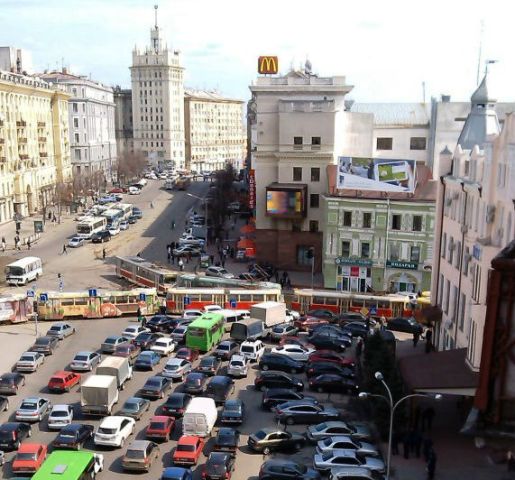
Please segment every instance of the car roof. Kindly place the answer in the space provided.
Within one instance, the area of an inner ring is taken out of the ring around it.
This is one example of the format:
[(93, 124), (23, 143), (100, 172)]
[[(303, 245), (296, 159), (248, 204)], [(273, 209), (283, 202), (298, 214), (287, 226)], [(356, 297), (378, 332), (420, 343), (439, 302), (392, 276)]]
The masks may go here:
[(0, 424), (0, 429), (4, 431), (10, 430), (14, 430), (18, 428), (23, 422), (5, 422), (7, 423)]
[(187, 360), (180, 358), (173, 357), (167, 361), (166, 365), (171, 365), (180, 364), (186, 361), (187, 362), (188, 362)]
[(44, 447), (44, 445), (39, 443), (22, 443), (19, 447), (17, 451), (19, 452), (17, 453), (29, 453), (36, 452), (42, 447)]
[(129, 450), (146, 450), (149, 444), (153, 443), (147, 440), (134, 440), (129, 444), (128, 449)]
[(72, 374), (77, 375), (73, 372), (69, 371), (64, 371), (58, 371), (53, 374), (51, 378), (58, 377), (64, 377), (69, 375)]
[(197, 436), (189, 435), (184, 435), (180, 437), (177, 443), (186, 444), (196, 444), (199, 438)]
[(69, 324), (65, 322), (56, 322), (52, 324), (51, 327), (58, 326), (69, 326)]
[(37, 402), (43, 398), (41, 397), (37, 397), (33, 396), (31, 397), (27, 397), (23, 398), (22, 403), (25, 402), (34, 401), (32, 402)]
[(78, 355), (88, 355), (93, 353), (97, 353), (93, 351), (80, 351), (76, 353), (76, 357)]
[(171, 417), (162, 415), (155, 415), (150, 418), (150, 422), (155, 422), (164, 421), (166, 422), (171, 419)]
[(109, 428), (111, 426), (115, 427), (120, 425), (122, 421), (126, 420), (130, 420), (130, 418), (129, 417), (121, 416), (109, 416), (103, 418), (100, 423), (100, 426)]
[(289, 465), (293, 465), (297, 466), (299, 464), (298, 463), (292, 460), (284, 459), (270, 459), (272, 460), (268, 460), (262, 465), (265, 466), (270, 466)]
[(53, 411), (66, 410), (67, 412), (70, 407), (70, 405), (66, 404), (55, 404), (57, 405), (53, 405), (52, 410)]

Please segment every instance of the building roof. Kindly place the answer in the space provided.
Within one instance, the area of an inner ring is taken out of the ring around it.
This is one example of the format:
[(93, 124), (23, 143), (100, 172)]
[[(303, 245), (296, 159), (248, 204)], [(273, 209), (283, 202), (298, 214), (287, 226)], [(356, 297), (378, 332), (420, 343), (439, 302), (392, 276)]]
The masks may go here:
[(487, 77), (486, 73), (480, 84), (472, 95), (471, 100), (472, 105), (485, 105), (496, 102), (496, 99), (490, 98), (487, 85)]
[(421, 103), (353, 103), (350, 109), (351, 112), (362, 113), (370, 113), (374, 115), (374, 124), (377, 126), (428, 126), (430, 121), (429, 104)]
[(214, 101), (238, 102), (244, 104), (243, 100), (235, 99), (223, 96), (221, 93), (214, 90), (211, 91), (194, 89), (190, 88), (186, 88), (184, 91), (184, 96), (190, 98), (203, 100)]
[(74, 75), (70, 73), (65, 69), (62, 71), (56, 71), (40, 73), (34, 75), (48, 82), (60, 83), (64, 83), (75, 84), (73, 83), (88, 84), (94, 86), (103, 88), (108, 90), (112, 90), (112, 88), (108, 86), (104, 85), (100, 82), (91, 79), (84, 75)]

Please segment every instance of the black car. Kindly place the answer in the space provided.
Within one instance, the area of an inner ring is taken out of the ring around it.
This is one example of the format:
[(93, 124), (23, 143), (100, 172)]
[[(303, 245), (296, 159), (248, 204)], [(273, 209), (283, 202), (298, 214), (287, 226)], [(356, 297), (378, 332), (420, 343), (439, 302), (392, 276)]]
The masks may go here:
[(31, 427), (29, 424), (20, 422), (8, 422), (0, 425), (0, 450), (6, 451), (9, 450), (17, 450), (23, 440), (31, 436)]
[(219, 452), (212, 452), (203, 466), (202, 478), (208, 480), (216, 480), (227, 479), (231, 477), (231, 473), (234, 469), (235, 458), (231, 453), (217, 451)]
[(308, 378), (318, 376), (324, 374), (335, 374), (347, 378), (355, 378), (355, 372), (353, 368), (347, 367), (343, 367), (333, 362), (315, 362), (309, 363), (306, 367), (306, 374)]
[(128, 223), (131, 224), (136, 224), (138, 220), (138, 217), (133, 215), (130, 215), (128, 219)]
[(235, 454), (239, 443), (240, 434), (238, 430), (231, 428), (223, 427), (219, 429), (215, 440), (214, 451), (222, 451), (229, 452)]
[(320, 324), (316, 325), (309, 329), (309, 337), (319, 334), (324, 334), (329, 335), (340, 336), (338, 337), (345, 336), (351, 338), (352, 335), (341, 327), (337, 325), (331, 324)]
[(42, 353), (45, 355), (52, 355), (54, 350), (58, 347), (59, 340), (56, 336), (43, 336), (38, 338), (37, 338), (35, 342), (29, 351)]
[(16, 372), (11, 373), (7, 373), (3, 374), (0, 378), (0, 393), (5, 394), (16, 394), (20, 387), (25, 385), (25, 376)]
[(206, 384), (207, 380), (207, 376), (205, 374), (198, 372), (192, 372), (187, 375), (183, 383), (183, 388), (184, 392), (191, 394), (200, 394), (204, 391)]
[(354, 322), (366, 322), (366, 317), (361, 314), (362, 313), (356, 312), (347, 312), (340, 314), (336, 317), (340, 325), (343, 325), (347, 323)]
[(245, 414), (245, 405), (242, 400), (238, 399), (230, 399), (225, 402), (223, 409), (221, 413), (220, 420), (222, 424), (239, 424), (243, 423), (244, 418)]
[(321, 476), (320, 473), (299, 463), (288, 460), (277, 460), (269, 460), (262, 464), (259, 473), (259, 480), (320, 480)]
[(213, 398), (216, 404), (224, 404), (228, 397), (234, 390), (234, 380), (228, 376), (220, 375), (216, 375), (211, 378), (205, 390), (205, 397)]
[(141, 332), (132, 342), (133, 344), (141, 348), (141, 350), (149, 350), (154, 344), (158, 339), (162, 337), (162, 335), (158, 333), (146, 332)]
[(353, 337), (366, 337), (370, 332), (370, 326), (368, 329), (366, 323), (360, 322), (350, 322), (346, 324), (345, 324), (343, 328), (344, 331), (347, 331), (352, 334)]
[(164, 398), (166, 392), (172, 388), (172, 381), (166, 377), (160, 376), (153, 376), (149, 377), (140, 391), (140, 394), (142, 397), (155, 399), (158, 398)]
[(338, 410), (331, 405), (315, 404), (301, 400), (296, 400), (280, 404), (273, 408), (275, 414), (275, 418), (278, 422), (290, 425), (297, 423), (318, 423), (322, 421), (338, 420), (340, 414)]
[(173, 322), (174, 318), (170, 317), (166, 315), (155, 315), (146, 323), (146, 327), (152, 332), (169, 332), (169, 326), (170, 322)]
[(359, 387), (355, 379), (341, 376), (336, 374), (323, 374), (309, 378), (309, 389), (321, 392), (329, 392), (351, 394), (358, 393)]
[(331, 322), (332, 321), (336, 319), (335, 315), (332, 311), (323, 309), (314, 309), (307, 312), (306, 316), (313, 317), (314, 317), (327, 320)]
[(321, 350), (332, 350), (337, 352), (341, 352), (352, 345), (352, 341), (349, 337), (345, 336), (337, 336), (330, 334), (318, 333), (311, 337), (310, 337), (309, 341), (316, 349)]
[(261, 452), (266, 455), (275, 450), (300, 450), (305, 445), (306, 440), (303, 434), (296, 432), (283, 431), (282, 429), (264, 428), (250, 435), (248, 439), (248, 446), (254, 451)]
[(94, 233), (91, 238), (92, 243), (103, 243), (111, 240), (111, 235), (109, 231), (107, 230), (102, 230), (102, 231)]
[(263, 393), (262, 398), (262, 407), (265, 409), (270, 409), (274, 407), (279, 404), (287, 402), (293, 400), (300, 400), (311, 401), (317, 405), (318, 401), (315, 397), (306, 396), (302, 393), (299, 392), (292, 389), (280, 388), (270, 388)]
[(73, 423), (63, 427), (51, 445), (55, 448), (62, 449), (72, 449), (79, 450), (84, 444), (88, 440), (92, 437), (94, 429), (94, 425), (84, 424), (77, 424)]
[(285, 355), (272, 353), (267, 353), (261, 356), (259, 363), (259, 368), (264, 371), (269, 370), (286, 371), (284, 372), (296, 373), (301, 372), (305, 369), (303, 363), (296, 361)]
[(413, 334), (417, 332), (420, 336), (423, 332), (423, 327), (413, 318), (409, 318), (397, 317), (392, 319), (387, 322), (387, 329), (389, 330), (409, 333)]
[(162, 414), (175, 417), (182, 417), (186, 409), (192, 398), (192, 396), (186, 393), (178, 392), (174, 392), (168, 396), (167, 400), (162, 406)]
[(204, 374), (210, 376), (216, 375), (218, 372), (221, 365), (221, 361), (217, 356), (209, 355), (211, 356), (206, 356), (201, 359), (196, 371)]
[(9, 402), (8, 398), (4, 396), (0, 396), (0, 412), (5, 411), (7, 411), (9, 408)]
[(278, 371), (263, 371), (255, 378), (254, 385), (257, 390), (265, 391), (268, 388), (282, 388), (293, 389), (297, 391), (301, 391), (304, 389), (304, 385), (301, 380), (286, 373)]

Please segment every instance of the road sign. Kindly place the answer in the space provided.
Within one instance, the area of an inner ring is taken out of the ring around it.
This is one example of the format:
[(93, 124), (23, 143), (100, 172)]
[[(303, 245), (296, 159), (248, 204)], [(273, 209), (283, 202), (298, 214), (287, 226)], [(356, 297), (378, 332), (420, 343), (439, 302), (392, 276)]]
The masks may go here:
[(88, 290), (89, 296), (90, 297), (96, 297), (97, 295), (97, 290), (93, 288), (92, 288)]
[(31, 298), (35, 297), (35, 293), (34, 290), (30, 289), (32, 290), (27, 290), (27, 297)]
[(64, 287), (64, 284), (62, 280), (60, 280), (59, 283), (59, 291), (62, 292)]
[(237, 300), (235, 299), (230, 299), (230, 307), (232, 308), (236, 308), (237, 304)]
[(363, 307), (360, 311), (361, 314), (366, 317), (369, 313), (369, 309), (365, 307)]
[(140, 293), (139, 296), (139, 300), (145, 302), (146, 300), (146, 294), (144, 293)]
[(184, 305), (186, 306), (191, 304), (191, 298), (187, 296), (185, 296), (184, 299)]
[(39, 298), (40, 302), (47, 302), (48, 300), (48, 295), (47, 293), (44, 293), (40, 294)]
[(370, 313), (371, 315), (375, 315), (377, 314), (377, 310), (376, 307), (371, 307), (370, 309)]

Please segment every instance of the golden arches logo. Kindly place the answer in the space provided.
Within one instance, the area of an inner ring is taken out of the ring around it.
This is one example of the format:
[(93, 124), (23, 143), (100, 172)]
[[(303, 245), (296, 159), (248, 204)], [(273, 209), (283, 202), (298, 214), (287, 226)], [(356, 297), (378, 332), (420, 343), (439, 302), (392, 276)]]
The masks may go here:
[(258, 74), (274, 74), (278, 73), (278, 56), (260, 56), (258, 59)]

